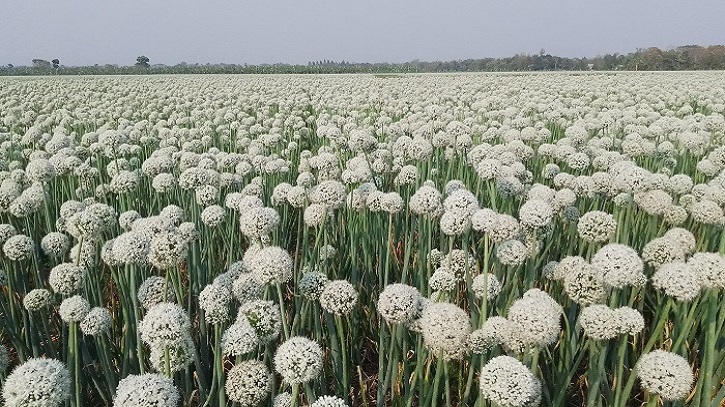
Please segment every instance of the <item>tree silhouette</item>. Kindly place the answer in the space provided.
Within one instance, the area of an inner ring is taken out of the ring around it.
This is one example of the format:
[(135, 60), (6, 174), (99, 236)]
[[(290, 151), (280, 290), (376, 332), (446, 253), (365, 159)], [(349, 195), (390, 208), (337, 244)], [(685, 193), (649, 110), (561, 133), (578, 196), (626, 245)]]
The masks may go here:
[(51, 61), (53, 68), (58, 69), (59, 67), (59, 59), (56, 58)]
[(143, 55), (136, 58), (136, 66), (144, 68), (148, 68), (150, 66), (149, 63), (149, 58)]

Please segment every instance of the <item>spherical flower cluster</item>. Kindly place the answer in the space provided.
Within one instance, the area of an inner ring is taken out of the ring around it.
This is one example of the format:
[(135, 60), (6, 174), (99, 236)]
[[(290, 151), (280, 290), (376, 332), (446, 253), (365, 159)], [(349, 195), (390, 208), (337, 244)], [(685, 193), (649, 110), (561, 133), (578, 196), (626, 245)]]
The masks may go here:
[(699, 283), (703, 288), (710, 289), (725, 289), (725, 256), (718, 253), (712, 253), (698, 252), (689, 258), (687, 262), (693, 272), (697, 275)]
[(647, 279), (643, 272), (644, 268), (644, 263), (636, 251), (632, 248), (622, 244), (612, 243), (601, 247), (592, 258), (591, 263), (592, 267), (600, 273), (605, 284), (610, 287), (618, 288), (622, 288), (626, 286), (639, 286)]
[(510, 356), (498, 356), (488, 361), (481, 370), (480, 385), (481, 396), (502, 407), (535, 407), (539, 405), (541, 398), (541, 383), (523, 363)]
[(292, 402), (292, 397), (291, 393), (287, 392), (284, 392), (279, 394), (274, 398), (273, 403), (273, 407), (287, 407), (291, 406)]
[(657, 289), (662, 290), (668, 295), (680, 301), (691, 301), (697, 297), (701, 291), (700, 279), (696, 273), (689, 264), (681, 261), (676, 261), (661, 265), (654, 274), (651, 279), (653, 286)]
[(464, 211), (445, 211), (440, 219), (440, 229), (442, 233), (448, 236), (458, 236), (463, 234), (470, 226), (470, 218)]
[(248, 360), (235, 365), (227, 374), (225, 388), (226, 393), (230, 400), (234, 402), (239, 403), (243, 406), (256, 406), (266, 398), (272, 387), (272, 378), (270, 373), (264, 363), (254, 360)]
[[(250, 273), (241, 273), (232, 281), (231, 286), (232, 293), (235, 299), (241, 303), (261, 299), (264, 291), (264, 286), (258, 283)], [(215, 280), (215, 283), (220, 283)]]
[(59, 308), (58, 309), (58, 313), (63, 321), (68, 322), (80, 322), (86, 317), (91, 310), (91, 304), (89, 304), (87, 300), (79, 295), (73, 295), (75, 296), (64, 299)]
[(656, 238), (647, 243), (642, 250), (642, 258), (645, 263), (655, 268), (657, 268), (664, 264), (677, 261), (684, 261), (686, 255), (683, 247), (679, 245), (674, 241), (670, 239), (662, 237), (663, 238)]
[(520, 235), (521, 231), (520, 224), (513, 216), (505, 214), (499, 214), (496, 218), (496, 220), (489, 231), (488, 231), (491, 241), (495, 243), (499, 243), (508, 240), (514, 240)]
[(508, 266), (520, 266), (526, 261), (528, 253), (525, 245), (521, 241), (515, 240), (508, 240), (499, 244), (496, 249), (496, 257), (501, 264)]
[(23, 298), (23, 304), (24, 308), (30, 312), (36, 312), (42, 309), (50, 306), (52, 301), (52, 295), (49, 290), (44, 289), (41, 288), (37, 289), (33, 289), (26, 294)]
[(86, 269), (71, 263), (61, 263), (52, 268), (49, 277), (49, 283), (52, 289), (57, 293), (68, 296), (73, 294), (83, 289), (86, 275)]
[(173, 383), (173, 380), (160, 374), (147, 373), (142, 375), (130, 375), (119, 381), (116, 391), (116, 395), (114, 399), (114, 407), (177, 407), (181, 399), (179, 392)]
[(485, 297), (488, 301), (494, 300), (498, 296), (501, 291), (502, 286), (497, 277), (494, 274), (488, 273), (478, 275), (474, 278), (471, 285), (471, 289), (476, 297), (476, 298), (481, 299)]
[(695, 250), (697, 242), (695, 237), (692, 232), (686, 229), (682, 228), (674, 228), (667, 231), (663, 236), (664, 238), (672, 240), (674, 242), (683, 249), (684, 253), (688, 255), (692, 254)]
[(414, 287), (409, 286), (405, 284), (388, 284), (380, 294), (377, 304), (377, 309), (383, 319), (390, 323), (397, 324), (401, 323), (405, 324), (416, 318), (418, 313), (418, 306), (421, 296), (420, 292)]
[(310, 405), (310, 407), (349, 407), (347, 403), (342, 399), (336, 396), (325, 395), (318, 398), (315, 402)]
[(436, 357), (441, 357), (446, 360), (461, 359), (468, 353), (469, 349), (468, 344), (471, 328), (468, 314), (456, 305), (448, 303), (434, 303), (429, 305), (423, 310), (420, 322), (424, 343)]
[(271, 246), (262, 249), (252, 258), (248, 265), (255, 280), (260, 284), (272, 284), (270, 285), (282, 284), (288, 281), (292, 278), (293, 261), (288, 252), (280, 247), (275, 246)]
[(71, 380), (69, 371), (61, 361), (55, 359), (37, 358), (32, 358), (17, 366), (5, 380), (2, 391), (6, 407), (37, 406), (58, 407), (70, 398)]
[(532, 199), (523, 204), (519, 210), (519, 217), (521, 225), (530, 229), (540, 228), (545, 226), (551, 222), (554, 214), (552, 207), (548, 202), (538, 199)]
[(598, 270), (588, 265), (584, 267), (579, 268), (565, 275), (564, 280), (564, 289), (571, 299), (583, 306), (585, 306), (604, 301), (607, 292), (602, 273)]
[(148, 257), (149, 262), (155, 267), (162, 270), (166, 270), (177, 266), (185, 261), (188, 251), (188, 242), (184, 239), (182, 235), (176, 232), (164, 232), (155, 236), (151, 241), (149, 246)]
[(327, 207), (322, 204), (312, 203), (305, 208), (303, 218), (304, 222), (306, 226), (315, 228), (321, 226), (323, 222), (326, 218), (327, 212)]
[(223, 207), (216, 205), (212, 205), (207, 207), (202, 211), (201, 216), (201, 221), (207, 226), (213, 228), (218, 226), (223, 223), (226, 218), (226, 213)]
[(34, 249), (34, 242), (30, 237), (23, 235), (14, 235), (6, 240), (3, 246), (3, 252), (10, 260), (19, 261), (28, 259), (32, 257)]
[(537, 289), (531, 289), (525, 293), (523, 297), (513, 302), (507, 313), (507, 319), (520, 328), (522, 335), (522, 340), (528, 344), (543, 347), (553, 344), (558, 340), (561, 329), (560, 321), (562, 310), (561, 306), (546, 293)]
[(310, 202), (322, 204), (332, 209), (340, 208), (345, 204), (347, 195), (344, 185), (341, 182), (333, 180), (326, 180), (321, 182), (312, 189), (309, 194)]
[(260, 340), (255, 330), (246, 318), (238, 319), (236, 322), (227, 328), (222, 337), (221, 344), (224, 355), (235, 357), (254, 351), (260, 343)]
[(297, 287), (301, 295), (302, 295), (309, 300), (318, 300), (325, 286), (330, 281), (325, 274), (315, 271), (311, 271), (303, 274), (297, 283)]
[(358, 300), (358, 294), (353, 285), (346, 280), (335, 280), (327, 283), (324, 287), (319, 297), (319, 301), (322, 308), (329, 313), (336, 315), (347, 315), (353, 310)]
[(176, 301), (176, 297), (173, 287), (170, 282), (159, 276), (152, 276), (143, 281), (138, 290), (137, 294), (137, 298), (144, 309), (149, 309), (153, 306), (164, 302), (168, 302), (172, 303)]
[(270, 235), (279, 224), (280, 220), (280, 216), (274, 208), (263, 207), (261, 208), (254, 208), (244, 211), (239, 218), (240, 231), (248, 238), (261, 238)]
[(590, 211), (581, 216), (578, 223), (577, 228), (580, 237), (587, 242), (603, 242), (609, 240), (615, 233), (617, 225), (613, 216), (607, 213), (599, 211)]
[(594, 340), (606, 340), (614, 338), (620, 334), (619, 326), (615, 323), (615, 318), (614, 311), (606, 305), (597, 304), (586, 307), (582, 309), (579, 319), (579, 324), (583, 330), (585, 335)]
[(173, 348), (182, 346), (186, 337), (190, 335), (191, 326), (189, 317), (186, 313), (183, 308), (176, 304), (170, 303), (160, 303), (149, 308), (146, 314), (139, 324), (139, 329), (142, 341), (152, 348), (162, 349), (166, 347)]
[(50, 232), (43, 237), (40, 245), (42, 250), (45, 255), (56, 258), (63, 257), (70, 247), (70, 240), (67, 235), (59, 232)]
[(440, 265), (454, 274), (457, 279), (463, 280), (466, 274), (471, 272), (477, 268), (477, 263), (475, 257), (471, 254), (464, 250), (458, 249), (454, 249), (446, 255), (441, 254), (441, 258)]
[(96, 336), (107, 332), (112, 327), (112, 318), (110, 312), (107, 308), (100, 307), (92, 308), (80, 323), (81, 331), (86, 335)]
[(677, 400), (684, 399), (690, 392), (694, 377), (688, 361), (683, 357), (673, 353), (662, 350), (655, 350), (646, 354), (642, 355), (636, 365), (637, 375), (640, 380), (643, 389), (651, 393), (660, 395), (663, 400)]
[(443, 212), (442, 201), (442, 195), (434, 186), (427, 186), (423, 185), (410, 197), (409, 206), (411, 212), (418, 215), (434, 217), (438, 216)]
[(278, 347), (274, 357), (274, 363), (275, 369), (283, 378), (286, 383), (293, 384), (299, 384), (308, 382), (315, 379), (321, 373), (322, 367), (322, 350), (317, 343), (304, 337), (297, 336), (289, 339), (283, 343)]
[(457, 286), (458, 280), (454, 274), (448, 269), (444, 267), (440, 267), (436, 269), (429, 279), (428, 283), (431, 290), (436, 291), (453, 291)]
[(220, 284), (209, 284), (201, 291), (198, 298), (200, 307), (204, 312), (204, 317), (207, 324), (218, 324), (226, 322), (230, 318), (229, 307), (232, 297), (230, 289)]
[(611, 339), (623, 334), (630, 335), (638, 335), (644, 328), (644, 318), (640, 312), (627, 306), (613, 309), (605, 305), (597, 304), (583, 308), (579, 318), (579, 324), (587, 336), (594, 340), (606, 340)]
[(282, 327), (280, 310), (278, 305), (271, 301), (256, 300), (247, 302), (241, 305), (238, 311), (236, 323), (240, 323), (242, 319), (246, 319), (249, 324), (254, 328), (261, 342), (268, 342), (278, 337)]

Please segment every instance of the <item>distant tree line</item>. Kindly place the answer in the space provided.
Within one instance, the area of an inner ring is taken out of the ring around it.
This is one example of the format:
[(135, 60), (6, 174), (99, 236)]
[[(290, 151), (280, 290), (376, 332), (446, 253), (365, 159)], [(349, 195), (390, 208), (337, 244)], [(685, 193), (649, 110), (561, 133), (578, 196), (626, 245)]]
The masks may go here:
[(0, 75), (54, 75), (175, 74), (282, 74), (286, 73), (305, 74), (340, 73), (417, 73), (539, 71), (605, 71), (628, 70), (634, 71), (693, 70), (725, 70), (725, 45), (706, 46), (688, 45), (665, 51), (655, 47), (640, 49), (628, 54), (607, 54), (589, 58), (573, 58), (554, 56), (542, 49), (538, 54), (518, 54), (510, 57), (473, 59), (446, 61), (413, 61), (402, 63), (365, 63), (325, 60), (311, 61), (304, 65), (276, 64), (244, 65), (236, 64), (188, 64), (183, 62), (176, 65), (151, 65), (148, 56), (139, 56), (133, 66), (122, 66), (109, 64), (77, 67), (62, 66), (57, 58), (50, 61), (33, 58), (31, 66), (14, 66), (10, 64), (0, 68)]

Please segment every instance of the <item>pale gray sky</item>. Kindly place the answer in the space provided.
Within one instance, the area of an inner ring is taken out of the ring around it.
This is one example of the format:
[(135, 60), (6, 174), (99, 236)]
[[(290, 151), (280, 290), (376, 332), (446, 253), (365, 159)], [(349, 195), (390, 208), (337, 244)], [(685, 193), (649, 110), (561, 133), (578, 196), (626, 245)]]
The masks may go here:
[(554, 55), (578, 57), (617, 52), (628, 53), (639, 47), (657, 46), (663, 48), (692, 44), (706, 45), (725, 44), (725, 0), (453, 0), (445, 1), (423, 0), (256, 0), (64, 0), (60, 1), (6, 0), (0, 25), (0, 64), (29, 65), (32, 58), (59, 59), (63, 65), (121, 64), (132, 65), (138, 55), (147, 55), (153, 63), (273, 63), (278, 62), (306, 64), (310, 60), (330, 59), (363, 62), (401, 62), (413, 60), (443, 60), (509, 56), (519, 53), (536, 53), (542, 48)]

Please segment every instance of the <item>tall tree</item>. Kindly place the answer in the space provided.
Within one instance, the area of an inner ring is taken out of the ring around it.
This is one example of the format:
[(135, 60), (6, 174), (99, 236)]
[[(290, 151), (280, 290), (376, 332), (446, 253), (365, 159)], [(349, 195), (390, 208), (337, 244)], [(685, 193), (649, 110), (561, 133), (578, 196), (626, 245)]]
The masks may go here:
[(148, 68), (150, 66), (149, 63), (150, 62), (149, 58), (143, 55), (136, 58), (136, 66), (144, 68)]

